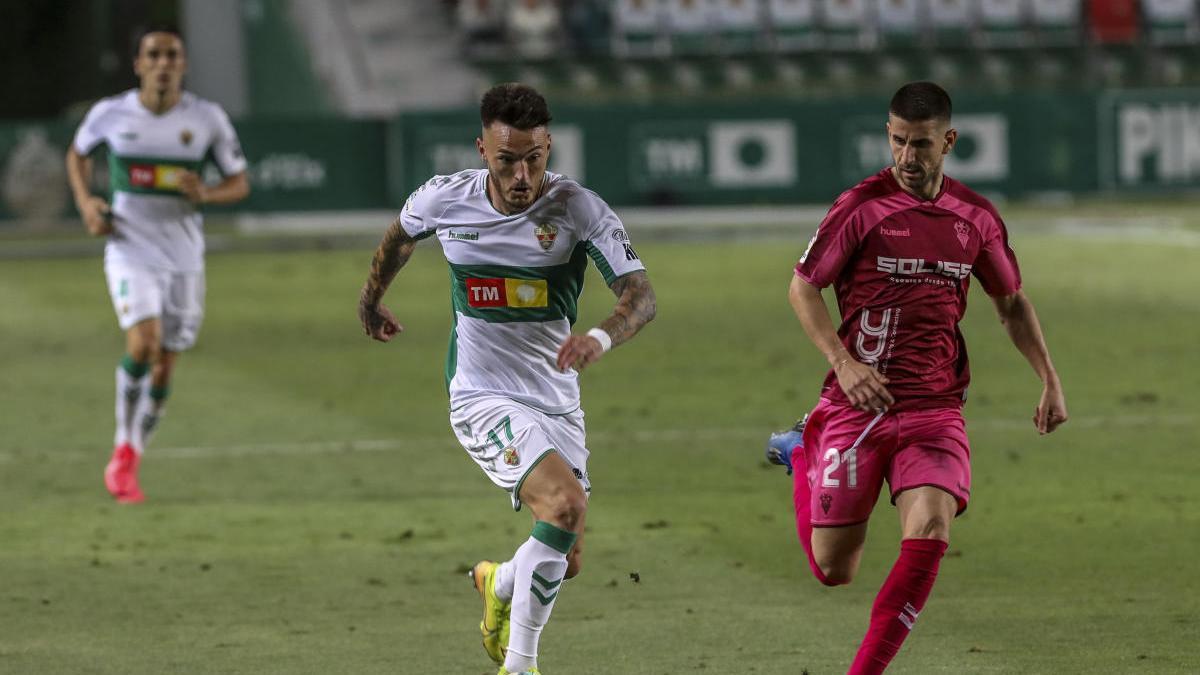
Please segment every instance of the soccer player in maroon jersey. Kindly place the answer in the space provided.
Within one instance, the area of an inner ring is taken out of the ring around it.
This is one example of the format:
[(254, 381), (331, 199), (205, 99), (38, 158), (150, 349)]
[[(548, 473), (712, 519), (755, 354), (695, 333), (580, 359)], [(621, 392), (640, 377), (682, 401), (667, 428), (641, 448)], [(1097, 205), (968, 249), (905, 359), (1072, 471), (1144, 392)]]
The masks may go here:
[[(990, 202), (943, 173), (943, 161), (956, 142), (949, 95), (936, 83), (920, 82), (904, 85), (892, 98), (886, 127), (894, 164), (842, 194), (822, 221), (795, 269), (788, 297), (807, 335), (831, 364), (818, 403), (803, 426), (802, 441), (783, 453), (783, 463), (794, 469), (794, 499), (797, 529), (814, 575), (825, 585), (849, 584), (859, 567), (869, 517), (885, 478), (900, 516), (902, 535), (900, 555), (876, 598), (866, 636), (849, 671), (851, 675), (882, 672), (896, 654), (929, 596), (949, 540), (950, 523), (967, 508), (970, 486), (969, 448), (961, 411), (970, 377), (965, 342), (957, 325), (964, 315), (970, 275), (977, 277), (994, 304), (1012, 341), (1044, 384), (1032, 421), (1040, 434), (1050, 433), (1068, 419), (1064, 396), (1031, 301), (1022, 293), (1020, 272), (1002, 220)], [(820, 289), (833, 284), (842, 320), (836, 333)]]

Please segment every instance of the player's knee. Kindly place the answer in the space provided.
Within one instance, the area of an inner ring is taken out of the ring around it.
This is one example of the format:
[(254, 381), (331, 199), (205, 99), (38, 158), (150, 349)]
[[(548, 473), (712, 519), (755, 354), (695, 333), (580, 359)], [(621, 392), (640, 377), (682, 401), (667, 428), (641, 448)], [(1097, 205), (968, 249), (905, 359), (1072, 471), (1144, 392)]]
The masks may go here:
[(561, 529), (575, 531), (586, 514), (587, 504), (586, 496), (581, 489), (567, 489), (559, 492), (551, 499), (546, 510), (545, 519)]
[(567, 557), (568, 566), (565, 575), (565, 579), (571, 579), (578, 575), (582, 567), (582, 551), (577, 545)]
[(149, 341), (140, 339), (132, 342), (128, 349), (129, 353), (133, 360), (139, 363), (150, 363), (154, 361), (158, 352), (157, 345)]
[(156, 322), (143, 322), (130, 329), (127, 339), (127, 350), (132, 358), (138, 363), (148, 363), (157, 361), (161, 348), (161, 333)]
[(846, 585), (852, 582), (857, 571), (856, 561), (831, 558), (817, 560), (817, 566), (820, 572), (817, 578), (823, 585), (830, 586)]
[(854, 576), (854, 571), (845, 567), (835, 565), (823, 566), (821, 568), (822, 576), (817, 578), (822, 584), (830, 587), (850, 584), (853, 580)]
[(950, 530), (950, 519), (938, 514), (934, 514), (921, 519), (911, 525), (904, 534), (905, 539), (936, 539), (948, 542)]

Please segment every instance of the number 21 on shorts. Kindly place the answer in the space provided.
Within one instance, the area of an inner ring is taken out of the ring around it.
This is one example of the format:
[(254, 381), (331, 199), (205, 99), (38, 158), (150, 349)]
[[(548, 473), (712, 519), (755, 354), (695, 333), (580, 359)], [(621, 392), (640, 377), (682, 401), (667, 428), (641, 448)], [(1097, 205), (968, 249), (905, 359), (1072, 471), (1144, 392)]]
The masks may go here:
[(843, 452), (831, 447), (824, 453), (824, 461), (828, 463), (823, 471), (822, 487), (836, 488), (841, 485), (841, 480), (832, 475), (844, 464), (846, 468), (846, 475), (847, 487), (853, 489), (857, 487), (857, 449), (853, 447)]

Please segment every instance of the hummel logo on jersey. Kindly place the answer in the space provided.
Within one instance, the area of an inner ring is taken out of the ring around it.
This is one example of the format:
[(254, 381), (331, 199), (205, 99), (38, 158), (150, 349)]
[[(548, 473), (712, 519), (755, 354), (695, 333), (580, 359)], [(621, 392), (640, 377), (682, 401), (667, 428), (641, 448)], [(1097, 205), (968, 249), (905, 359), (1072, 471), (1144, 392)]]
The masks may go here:
[(133, 131), (126, 131), (118, 134), (119, 138), (123, 140), (135, 140), (138, 138), (138, 134)]
[(877, 256), (877, 271), (893, 274), (907, 275), (924, 274), (937, 274), (962, 280), (970, 275), (972, 264), (941, 261), (930, 263), (922, 258), (897, 258), (882, 256)]
[(901, 229), (896, 229), (884, 227), (880, 228), (881, 233), (888, 236), (903, 237), (909, 237), (911, 234), (909, 228)]
[(473, 232), (458, 232), (451, 230), (448, 233), (447, 237), (452, 240), (475, 241), (479, 240), (479, 233)]

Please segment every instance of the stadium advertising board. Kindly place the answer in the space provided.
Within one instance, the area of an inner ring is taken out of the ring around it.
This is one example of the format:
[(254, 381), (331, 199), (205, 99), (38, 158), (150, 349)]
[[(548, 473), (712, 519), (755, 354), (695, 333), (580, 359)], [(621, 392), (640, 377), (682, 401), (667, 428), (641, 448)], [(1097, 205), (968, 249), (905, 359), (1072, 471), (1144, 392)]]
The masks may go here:
[[(429, 126), (418, 126), (408, 150), (415, 158), (412, 171), (415, 177), (452, 174), (466, 169), (483, 167), (483, 161), (474, 142), (479, 134), (479, 124), (476, 119), (464, 120), (453, 124), (437, 124)], [(581, 127), (569, 124), (554, 124), (552, 131), (552, 150), (549, 169), (582, 181), (586, 181), (586, 169), (583, 159), (583, 149), (584, 135)], [(393, 143), (397, 140), (393, 132)]]
[(1100, 182), (1102, 187), (1112, 189), (1147, 188), (1171, 188), (1200, 186), (1200, 89), (1112, 92), (1101, 95), (1098, 106), (1099, 130), (1098, 145), (1101, 149)]
[[(384, 141), (385, 125), (381, 122), (320, 119), (242, 119), (235, 124), (249, 164), (248, 173), (252, 188), (249, 198), (235, 207), (213, 208), (207, 210), (289, 211), (375, 209), (388, 207)], [(76, 125), (58, 121), (0, 126), (0, 218), (20, 220), (34, 227), (59, 225), (62, 219), (75, 217), (63, 159)], [(98, 194), (108, 194), (106, 163), (96, 156), (93, 183)], [(210, 164), (203, 170), (209, 182), (220, 179), (216, 167)]]
[(791, 120), (766, 120), (707, 121), (703, 120), (655, 121), (634, 124), (628, 137), (631, 184), (635, 191), (654, 191), (677, 190), (686, 192), (754, 188), (789, 188), (795, 184), (797, 177), (795, 129)]
[[(1010, 144), (1008, 116), (1003, 113), (956, 114), (952, 123), (959, 135), (955, 148), (946, 160), (946, 173), (958, 179), (983, 187), (1002, 187), (1010, 178), (1009, 148)], [(845, 181), (857, 181), (891, 164), (890, 146), (884, 130), (885, 118), (878, 114), (851, 117), (842, 125), (843, 151), (842, 176)]]

